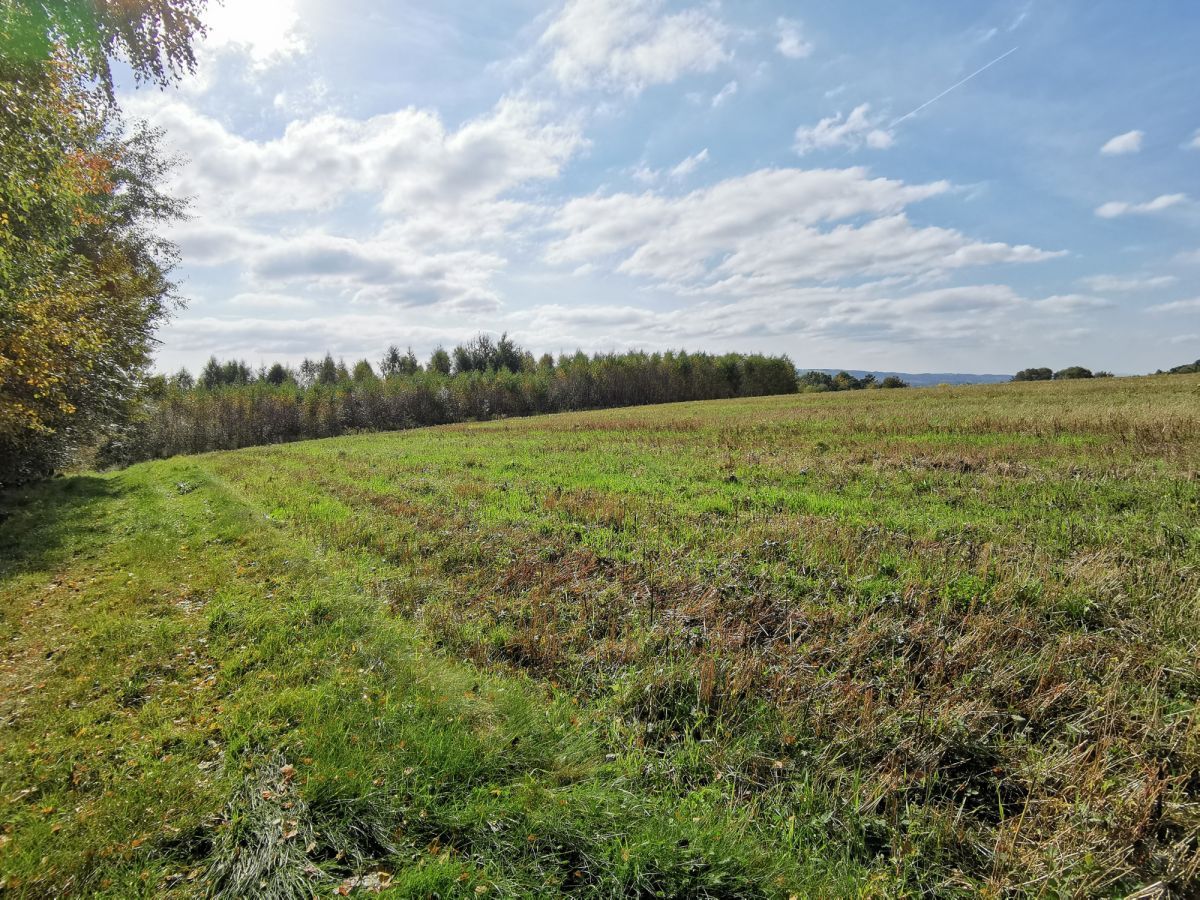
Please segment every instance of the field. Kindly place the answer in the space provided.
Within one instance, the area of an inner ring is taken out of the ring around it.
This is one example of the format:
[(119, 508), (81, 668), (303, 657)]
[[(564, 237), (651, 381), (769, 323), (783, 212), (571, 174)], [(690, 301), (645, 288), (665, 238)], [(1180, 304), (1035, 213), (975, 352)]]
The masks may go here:
[(51, 481), (0, 500), (0, 896), (302, 896), (381, 891), (390, 896), (804, 897), (885, 896), (1188, 896), (1200, 891), (1200, 376), (794, 396), (633, 408), (314, 441), (176, 459)]

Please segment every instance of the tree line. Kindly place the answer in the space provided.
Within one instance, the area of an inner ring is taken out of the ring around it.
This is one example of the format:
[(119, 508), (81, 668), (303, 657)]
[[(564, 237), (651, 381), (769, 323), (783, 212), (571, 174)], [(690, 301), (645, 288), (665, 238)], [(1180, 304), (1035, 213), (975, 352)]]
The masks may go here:
[(799, 389), (804, 392), (820, 392), (862, 390), (875, 388), (890, 389), (906, 388), (910, 385), (897, 375), (887, 375), (881, 380), (869, 373), (859, 378), (845, 371), (841, 371), (832, 376), (824, 372), (810, 370), (801, 375), (798, 380)]
[(1102, 371), (1094, 371), (1082, 366), (1071, 366), (1055, 371), (1047, 367), (1026, 368), (1016, 373), (1011, 380), (1016, 382), (1062, 380), (1070, 380), (1113, 377), (1112, 372)]
[(504, 335), (498, 340), (482, 335), (449, 351), (438, 347), (423, 365), (412, 352), (391, 347), (377, 365), (362, 359), (351, 367), (327, 354), (321, 360), (306, 359), (294, 368), (278, 362), (255, 370), (242, 361), (210, 359), (197, 377), (184, 369), (172, 376), (151, 379), (139, 412), (124, 426), (114, 429), (100, 449), (99, 463), (115, 465), (174, 455), (374, 431), (587, 409), (794, 393), (800, 388), (794, 364), (785, 356), (675, 352), (583, 353), (534, 356)]
[(1165, 371), (1160, 369), (1155, 374), (1161, 375), (1164, 374), (1200, 374), (1200, 358), (1194, 362), (1177, 366)]
[(194, 69), (193, 40), (203, 32), (200, 15), (205, 0), (53, 0), (0, 0), (0, 486), (51, 473), (128, 413), (147, 373), (154, 331), (176, 302), (170, 275), (176, 256), (175, 248), (158, 237), (162, 224), (182, 216), (184, 205), (159, 189), (170, 166), (159, 151), (159, 134), (142, 126), (127, 126), (115, 101), (109, 59), (120, 56), (139, 80), (166, 86)]
[[(1114, 377), (1112, 372), (1104, 371), (1094, 371), (1082, 366), (1072, 366), (1056, 371), (1046, 367), (1028, 368), (1020, 370), (1010, 379), (1015, 382), (1063, 380), (1105, 378)], [(1200, 359), (1192, 363), (1184, 364), (1165, 370), (1159, 369), (1153, 374), (1157, 375), (1172, 374), (1200, 374)]]

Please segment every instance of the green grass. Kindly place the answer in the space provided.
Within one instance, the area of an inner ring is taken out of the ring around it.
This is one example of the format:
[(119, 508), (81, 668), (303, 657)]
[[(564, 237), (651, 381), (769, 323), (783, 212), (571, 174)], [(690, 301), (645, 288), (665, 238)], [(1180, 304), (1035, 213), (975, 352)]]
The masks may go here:
[(13, 896), (313, 896), (366, 877), (394, 896), (702, 896), (1121, 895), (1147, 886), (1184, 896), (1200, 887), (1200, 670), (1200, 378), (1179, 377), (771, 398), (604, 411), (266, 447), (140, 465), (119, 473), (66, 478), (5, 496), (0, 534), (0, 881)]

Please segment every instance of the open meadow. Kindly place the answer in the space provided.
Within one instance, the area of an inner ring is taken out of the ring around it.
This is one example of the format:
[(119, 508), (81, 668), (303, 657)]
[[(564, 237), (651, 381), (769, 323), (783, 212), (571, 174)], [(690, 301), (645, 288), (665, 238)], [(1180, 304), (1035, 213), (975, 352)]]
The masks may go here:
[(0, 496), (0, 883), (3, 896), (304, 896), (380, 891), (389, 896), (797, 897), (896, 896), (1194, 896), (1200, 885), (1200, 376), (1178, 376), (781, 396), (572, 413), (251, 448), (61, 478)]

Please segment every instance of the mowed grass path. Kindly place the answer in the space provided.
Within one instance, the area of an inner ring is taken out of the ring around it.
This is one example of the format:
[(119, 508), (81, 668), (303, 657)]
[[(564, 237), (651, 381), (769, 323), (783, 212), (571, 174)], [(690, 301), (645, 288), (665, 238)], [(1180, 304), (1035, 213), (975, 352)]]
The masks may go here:
[(770, 398), (603, 411), (275, 446), (147, 464), (114, 474), (60, 480), (0, 499), (0, 881), (14, 894), (296, 896), (379, 889), (401, 896), (684, 896), (1122, 895), (1139, 889), (1185, 896), (1200, 886), (1200, 668), (1200, 378), (1176, 377)]

